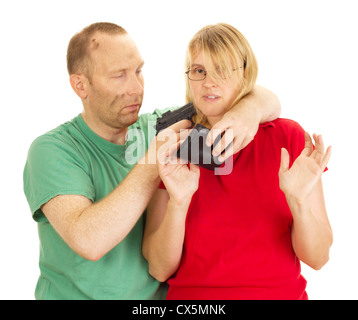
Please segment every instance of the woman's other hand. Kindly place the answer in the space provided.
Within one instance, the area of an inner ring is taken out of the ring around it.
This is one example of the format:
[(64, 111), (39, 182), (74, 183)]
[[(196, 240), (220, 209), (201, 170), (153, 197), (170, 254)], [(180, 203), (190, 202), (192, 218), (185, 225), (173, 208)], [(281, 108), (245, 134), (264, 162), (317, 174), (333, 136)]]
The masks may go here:
[(279, 181), (281, 190), (288, 196), (295, 198), (297, 201), (302, 202), (306, 200), (309, 196), (314, 187), (320, 179), (327, 165), (331, 155), (331, 146), (329, 146), (325, 152), (323, 140), (322, 136), (314, 134), (313, 137), (315, 141), (315, 148), (313, 148), (312, 140), (309, 134), (305, 131), (305, 146), (299, 157), (294, 162), (290, 169), (289, 166), (290, 157), (288, 151), (283, 147), (281, 151), (281, 163), (279, 173)]

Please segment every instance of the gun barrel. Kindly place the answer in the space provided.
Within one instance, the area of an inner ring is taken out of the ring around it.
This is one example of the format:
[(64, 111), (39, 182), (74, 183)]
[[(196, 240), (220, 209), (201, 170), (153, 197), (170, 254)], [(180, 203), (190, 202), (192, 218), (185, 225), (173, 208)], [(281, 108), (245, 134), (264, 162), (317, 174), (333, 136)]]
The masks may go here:
[(157, 132), (155, 133), (157, 134), (164, 129), (170, 126), (175, 123), (184, 119), (187, 119), (193, 122), (192, 118), (196, 113), (196, 111), (192, 102), (191, 102), (173, 111), (168, 111), (161, 116), (163, 117), (158, 118), (156, 123), (155, 128)]

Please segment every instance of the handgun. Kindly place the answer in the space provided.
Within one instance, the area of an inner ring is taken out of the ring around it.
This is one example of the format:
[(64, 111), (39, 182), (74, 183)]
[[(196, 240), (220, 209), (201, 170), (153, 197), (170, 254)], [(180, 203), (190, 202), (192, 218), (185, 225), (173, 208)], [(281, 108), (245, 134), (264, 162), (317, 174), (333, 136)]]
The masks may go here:
[(212, 155), (212, 151), (221, 138), (221, 134), (216, 138), (212, 146), (206, 146), (206, 140), (207, 136), (210, 130), (203, 125), (197, 124), (193, 129), (189, 135), (180, 146), (179, 150), (177, 152), (177, 158), (190, 162), (206, 169), (213, 170), (219, 167), (223, 164), (223, 161), (219, 161), (219, 156), (221, 155), (215, 156)]
[(191, 120), (193, 126), (194, 124), (192, 118), (196, 113), (196, 111), (192, 102), (189, 102), (189, 103), (173, 111), (168, 111), (163, 114), (162, 117), (158, 118), (157, 121), (156, 125), (154, 127), (156, 130), (156, 135), (161, 131), (166, 128), (179, 121), (186, 119)]

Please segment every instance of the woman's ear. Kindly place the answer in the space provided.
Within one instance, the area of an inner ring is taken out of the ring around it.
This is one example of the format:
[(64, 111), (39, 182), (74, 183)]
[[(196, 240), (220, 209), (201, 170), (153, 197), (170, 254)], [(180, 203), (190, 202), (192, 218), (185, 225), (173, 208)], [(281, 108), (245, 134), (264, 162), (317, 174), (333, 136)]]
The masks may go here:
[(87, 97), (87, 87), (88, 81), (86, 77), (84, 75), (80, 74), (73, 74), (71, 75), (70, 76), (70, 82), (71, 86), (77, 95), (82, 99), (86, 99)]

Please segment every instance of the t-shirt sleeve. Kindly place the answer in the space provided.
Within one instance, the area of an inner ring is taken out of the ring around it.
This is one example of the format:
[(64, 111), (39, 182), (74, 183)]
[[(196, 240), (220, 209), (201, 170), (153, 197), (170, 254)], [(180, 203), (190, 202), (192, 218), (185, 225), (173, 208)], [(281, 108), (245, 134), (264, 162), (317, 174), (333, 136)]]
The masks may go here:
[[(284, 146), (288, 151), (290, 155), (290, 168), (294, 161), (299, 157), (303, 150), (305, 146), (305, 131), (300, 124), (292, 120), (283, 119), (283, 124), (284, 134), (283, 134), (285, 141)], [(326, 167), (324, 171), (329, 170)], [(314, 150), (314, 145), (313, 148)]]
[(165, 185), (164, 185), (163, 181), (161, 181), (158, 188), (161, 189), (166, 189)]
[(293, 163), (299, 156), (302, 152), (305, 146), (305, 131), (301, 126), (301, 125), (294, 121), (289, 121), (288, 124), (288, 131), (289, 129), (288, 135), (290, 138), (288, 142), (289, 144), (287, 150), (289, 151), (290, 157), (290, 167), (291, 167)]
[(29, 150), (28, 155), (23, 174), (24, 192), (29, 204), (33, 217), (37, 221), (46, 220), (41, 210), (41, 206), (57, 195), (71, 194), (82, 195), (93, 201), (95, 196), (92, 180), (89, 174), (88, 165), (81, 156), (80, 152), (73, 146), (55, 136), (49, 135), (45, 135), (36, 139), (32, 144)]

